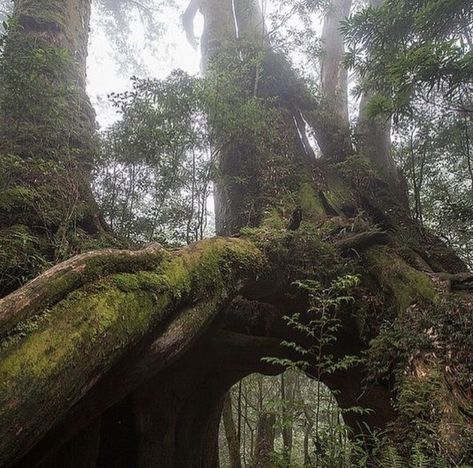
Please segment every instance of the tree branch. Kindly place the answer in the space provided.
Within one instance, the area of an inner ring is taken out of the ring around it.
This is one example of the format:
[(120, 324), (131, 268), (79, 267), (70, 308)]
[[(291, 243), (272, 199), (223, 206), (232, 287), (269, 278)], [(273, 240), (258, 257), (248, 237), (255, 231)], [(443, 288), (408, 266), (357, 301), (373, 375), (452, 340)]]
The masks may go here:
[[(0, 466), (8, 466), (24, 454), (122, 359), (135, 353), (142, 358), (134, 372), (153, 372), (155, 361), (142, 352), (164, 357), (160, 364), (175, 358), (174, 341), (165, 337), (159, 327), (167, 320), (175, 319), (182, 309), (192, 303), (194, 309), (201, 305), (209, 305), (197, 317), (215, 316), (227, 302), (264, 269), (263, 255), (251, 242), (240, 239), (213, 238), (193, 245), (174, 253), (161, 252), (161, 262), (156, 261), (154, 270), (115, 274), (95, 281), (65, 296), (63, 291), (70, 291), (72, 285), (68, 282), (51, 293), (51, 297), (65, 297), (45, 313), (42, 320), (29, 330), (4, 341), (0, 359)], [(198, 336), (207, 325), (207, 321), (189, 321), (191, 328), (190, 336)], [(143, 349), (143, 343), (156, 333), (154, 348)], [(181, 339), (187, 332), (176, 324), (172, 337), (181, 331)], [(24, 306), (25, 296), (16, 296), (19, 309)], [(92, 277), (98, 277), (92, 265), (88, 264)], [(76, 259), (67, 264), (80, 265), (85, 263)], [(48, 301), (48, 293), (41, 293), (41, 301)], [(13, 311), (15, 302), (9, 298), (10, 307)], [(121, 386), (115, 381), (114, 392)], [(57, 277), (53, 272), (45, 277)], [(122, 382), (128, 379), (122, 374)], [(65, 270), (76, 273), (77, 269)], [(46, 282), (40, 281), (46, 289)]]
[(85, 253), (72, 258), (53, 267), (0, 301), (0, 335), (11, 329), (20, 322), (32, 316), (43, 308), (52, 306), (72, 291), (101, 277), (120, 272), (131, 272), (143, 270), (153, 270), (163, 258), (164, 252), (160, 244), (154, 243), (144, 249), (138, 251), (107, 249)]

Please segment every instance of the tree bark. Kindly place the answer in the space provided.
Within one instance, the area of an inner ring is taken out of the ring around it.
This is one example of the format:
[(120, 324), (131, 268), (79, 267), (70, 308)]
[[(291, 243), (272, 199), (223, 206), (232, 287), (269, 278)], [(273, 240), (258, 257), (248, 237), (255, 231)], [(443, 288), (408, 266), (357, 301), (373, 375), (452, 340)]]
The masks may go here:
[(263, 411), (258, 417), (256, 433), (256, 439), (253, 460), (251, 466), (253, 468), (270, 468), (276, 465), (273, 458), (274, 454), (274, 446), (275, 430), (276, 416), (274, 413), (270, 413)]
[(41, 468), (67, 467), (74, 468), (93, 468), (100, 466), (99, 457), (99, 448), (101, 424), (101, 420), (99, 419), (92, 423), (92, 425), (87, 427), (78, 433), (76, 437), (71, 441), (63, 446), (56, 452), (52, 454), (41, 464)]
[[(376, 115), (372, 115), (369, 105), (371, 100), (375, 97), (376, 93), (370, 89), (366, 89), (363, 93), (361, 98), (359, 110), (358, 127), (357, 132), (360, 138), (360, 148), (363, 153), (383, 176), (384, 180), (388, 183), (395, 194), (406, 206), (408, 206), (407, 191), (406, 184), (402, 175), (396, 165), (392, 155), (391, 134), (391, 116), (383, 113)], [(384, 4), (385, 0), (369, 0), (369, 6), (373, 8), (379, 8)]]
[(95, 115), (85, 90), (87, 48), (91, 0), (43, 1), (16, 0), (14, 4), (13, 17), (4, 48), (0, 73), (0, 160), (2, 167), (0, 182), (2, 197), (0, 204), (0, 255), (2, 259), (0, 270), (0, 296), (9, 293), (26, 280), (35, 276), (47, 263), (64, 259), (80, 251), (87, 238), (103, 236), (106, 228), (92, 194), (90, 186), (90, 173), (93, 165), (96, 145), (94, 141)]
[[(6, 465), (12, 460), (24, 454), (60, 418), (122, 357), (143, 345), (143, 341), (164, 319), (168, 318), (191, 298), (197, 305), (199, 296), (204, 299), (210, 284), (213, 289), (212, 300), (198, 312), (204, 317), (215, 315), (231, 294), (230, 290), (241, 287), (241, 277), (228, 276), (222, 268), (229, 266), (234, 260), (243, 262), (239, 271), (254, 274), (255, 260), (260, 254), (250, 245), (238, 240), (228, 242), (217, 239), (183, 251), (177, 255), (166, 256), (154, 272), (131, 275), (124, 273), (99, 280), (93, 290), (86, 292), (78, 291), (56, 305), (52, 304), (46, 315), (36, 317), (32, 333), (19, 332), (8, 337), (2, 350), (0, 365), (1, 383), (0, 419), (11, 422), (4, 425), (0, 444), (1, 462)], [(151, 359), (141, 363), (141, 373), (154, 363)], [(198, 326), (189, 336), (200, 331)], [(243, 265), (250, 261), (249, 270)], [(206, 273), (201, 279), (198, 271)], [(157, 353), (158, 360), (164, 356)], [(33, 383), (36, 390), (30, 391)], [(167, 353), (172, 350), (164, 346)], [(135, 317), (130, 320), (130, 312)]]
[(342, 160), (352, 153), (352, 149), (349, 125), (348, 100), (348, 74), (343, 62), (345, 50), (343, 37), (340, 29), (344, 20), (350, 15), (352, 0), (332, 0), (325, 15), (322, 33), (323, 53), (321, 60), (321, 87), (322, 97), (320, 105), (323, 116), (325, 123), (323, 130), (326, 136), (318, 139), (325, 142), (322, 149), (324, 156), (335, 161)]
[(284, 463), (286, 467), (290, 467), (293, 441), (293, 429), (292, 416), (291, 412), (293, 411), (294, 398), (293, 385), (294, 387), (293, 377), (289, 374), (285, 373), (281, 374), (280, 385), (282, 405), (281, 417), (282, 419), (282, 428), (283, 450)]
[(224, 399), (222, 415), (222, 419), (224, 426), (225, 434), (227, 442), (230, 458), (230, 468), (241, 468), (240, 444), (233, 416), (231, 393), (229, 392)]

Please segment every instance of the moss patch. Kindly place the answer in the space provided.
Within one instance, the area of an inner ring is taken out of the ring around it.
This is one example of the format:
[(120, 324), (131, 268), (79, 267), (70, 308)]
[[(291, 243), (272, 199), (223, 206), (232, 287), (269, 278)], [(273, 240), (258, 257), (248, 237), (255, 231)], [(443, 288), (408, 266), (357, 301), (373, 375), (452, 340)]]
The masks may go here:
[(434, 284), (427, 275), (414, 269), (408, 265), (391, 249), (387, 247), (374, 247), (365, 254), (370, 269), (373, 273), (380, 283), (384, 290), (391, 292), (393, 296), (398, 310), (402, 313), (413, 303), (417, 301), (425, 301), (435, 303), (437, 299), (437, 293), (435, 289)]

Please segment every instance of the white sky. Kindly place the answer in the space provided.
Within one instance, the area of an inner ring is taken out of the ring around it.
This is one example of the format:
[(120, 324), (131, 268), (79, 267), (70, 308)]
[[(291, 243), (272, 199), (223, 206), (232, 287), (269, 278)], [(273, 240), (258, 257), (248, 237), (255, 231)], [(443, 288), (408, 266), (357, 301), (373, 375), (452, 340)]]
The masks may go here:
[[(92, 15), (88, 63), (88, 79), (87, 90), (97, 113), (97, 120), (102, 130), (118, 119), (116, 111), (109, 104), (108, 95), (112, 92), (121, 92), (130, 88), (130, 75), (135, 74), (140, 77), (164, 78), (174, 69), (179, 68), (192, 75), (199, 73), (200, 63), (200, 51), (193, 49), (187, 42), (180, 20), (180, 15), (186, 8), (188, 0), (176, 0), (179, 10), (169, 9), (161, 14), (159, 20), (166, 24), (166, 32), (162, 38), (163, 46), (158, 56), (143, 48), (144, 41), (144, 31), (142, 25), (137, 21), (133, 28), (133, 34), (131, 40), (131, 45), (139, 56), (140, 60), (146, 64), (147, 73), (132, 72), (128, 75), (121, 72), (118, 64), (114, 59), (115, 52), (111, 43), (110, 39), (97, 22), (97, 11), (94, 7)], [(198, 14), (195, 21), (196, 33), (199, 36), (203, 26), (203, 18)]]

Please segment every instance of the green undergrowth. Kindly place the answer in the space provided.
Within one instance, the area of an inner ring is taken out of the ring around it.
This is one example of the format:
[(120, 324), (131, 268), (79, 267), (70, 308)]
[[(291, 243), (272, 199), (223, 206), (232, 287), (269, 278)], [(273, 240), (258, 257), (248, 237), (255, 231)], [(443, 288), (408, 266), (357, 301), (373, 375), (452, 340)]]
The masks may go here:
[[(450, 295), (445, 295), (433, 302), (426, 300), (413, 304), (393, 322), (382, 327), (378, 336), (371, 341), (366, 357), (372, 378), (392, 383), (394, 402), (398, 416), (389, 429), (400, 455), (406, 457), (416, 445), (421, 446), (429, 460), (445, 460), (437, 466), (456, 466), (473, 459), (471, 443), (473, 433), (470, 422), (473, 415), (473, 406), (468, 396), (472, 384), (473, 368), (471, 357), (471, 344), (473, 340), (473, 312), (469, 298)], [(451, 465), (453, 460), (458, 465)]]

